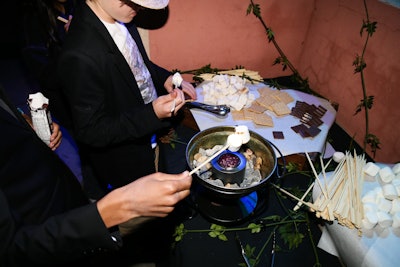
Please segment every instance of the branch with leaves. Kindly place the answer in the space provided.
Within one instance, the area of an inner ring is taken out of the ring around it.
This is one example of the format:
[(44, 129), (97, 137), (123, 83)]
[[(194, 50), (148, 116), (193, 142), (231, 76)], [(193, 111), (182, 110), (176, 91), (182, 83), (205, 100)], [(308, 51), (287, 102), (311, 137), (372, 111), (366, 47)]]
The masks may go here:
[(364, 77), (364, 70), (367, 65), (364, 58), (368, 42), (370, 37), (375, 33), (377, 26), (377, 22), (370, 22), (369, 15), (366, 0), (364, 0), (364, 6), (366, 14), (366, 20), (363, 20), (362, 26), (360, 30), (360, 36), (362, 37), (364, 32), (366, 33), (366, 37), (361, 55), (357, 55), (353, 63), (354, 69), (354, 73), (360, 73), (362, 92), (363, 90), (363, 98), (360, 103), (356, 108), (355, 115), (362, 111), (364, 108), (365, 120), (365, 134), (363, 142), (363, 150), (366, 150), (367, 145), (369, 145), (374, 157), (375, 157), (377, 149), (380, 149), (379, 145), (380, 143), (379, 138), (373, 134), (369, 132), (369, 110), (373, 107), (374, 96), (368, 96)]
[(294, 82), (299, 85), (299, 90), (308, 93), (319, 96), (319, 97), (323, 97), (311, 89), (308, 82), (308, 78), (303, 78), (298, 71), (290, 61), (285, 54), (278, 44), (275, 38), (275, 34), (271, 28), (265, 22), (261, 15), (261, 10), (259, 4), (255, 4), (253, 0), (251, 0), (246, 13), (248, 15), (251, 13), (260, 21), (264, 28), (268, 39), (268, 42), (273, 44), (279, 54), (279, 58), (278, 56), (273, 63), (273, 65), (282, 64), (282, 70), (285, 71), (288, 67), (292, 71), (293, 75), (291, 77)]

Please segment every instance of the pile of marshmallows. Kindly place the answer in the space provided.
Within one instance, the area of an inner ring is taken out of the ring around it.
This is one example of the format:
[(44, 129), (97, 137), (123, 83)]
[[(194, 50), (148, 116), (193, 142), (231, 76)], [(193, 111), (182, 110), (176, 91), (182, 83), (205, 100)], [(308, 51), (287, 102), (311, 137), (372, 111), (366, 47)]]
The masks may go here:
[(206, 83), (202, 85), (204, 97), (204, 103), (212, 105), (225, 105), (229, 106), (235, 110), (238, 111), (245, 107), (250, 106), (255, 99), (255, 95), (249, 92), (249, 89), (245, 86), (246, 80), (242, 78), (237, 76), (221, 75), (217, 75), (212, 78), (212, 82)]
[(380, 167), (376, 163), (369, 162), (364, 166), (365, 181), (376, 181), (381, 185), (368, 192), (362, 197), (362, 201), (364, 209), (363, 228), (366, 229), (371, 229), (378, 225), (382, 228), (392, 227), (396, 228), (400, 227), (400, 163), (395, 164), (392, 168), (388, 166)]

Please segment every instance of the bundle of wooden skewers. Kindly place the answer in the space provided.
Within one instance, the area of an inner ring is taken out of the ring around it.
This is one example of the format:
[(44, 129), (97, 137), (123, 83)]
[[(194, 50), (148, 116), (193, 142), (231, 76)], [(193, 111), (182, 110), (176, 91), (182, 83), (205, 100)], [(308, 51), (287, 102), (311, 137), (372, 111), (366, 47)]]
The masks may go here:
[[(298, 198), (287, 191), (275, 185), (276, 188), (297, 200), (298, 202), (294, 209), (295, 210), (299, 209), (301, 205), (305, 205), (309, 207), (311, 211), (315, 212), (317, 217), (321, 218), (328, 221), (332, 221), (337, 220), (339, 224), (346, 226), (352, 229), (356, 228), (360, 230), (362, 226), (363, 213), (363, 205), (361, 201), (361, 196), (364, 178), (364, 167), (366, 163), (364, 155), (358, 156), (354, 151), (354, 156), (347, 151), (329, 178), (327, 177), (326, 170), (330, 162), (330, 160), (325, 166), (321, 157), (320, 158), (321, 166), (322, 170), (319, 176), (308, 154), (306, 153), (307, 158), (314, 174), (315, 180), (306, 191), (302, 197)], [(315, 197), (313, 203), (303, 200), (315, 186), (318, 186), (314, 192), (319, 192), (319, 196)]]

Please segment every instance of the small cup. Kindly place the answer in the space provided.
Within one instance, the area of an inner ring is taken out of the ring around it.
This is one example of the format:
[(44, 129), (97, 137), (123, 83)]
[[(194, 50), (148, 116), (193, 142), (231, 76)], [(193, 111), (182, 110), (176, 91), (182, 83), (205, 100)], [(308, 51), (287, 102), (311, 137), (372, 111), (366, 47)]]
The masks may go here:
[(220, 179), (225, 185), (229, 183), (230, 184), (235, 184), (235, 183), (239, 186), (243, 181), (245, 173), (246, 162), (246, 158), (239, 152), (234, 152), (227, 150), (223, 152), (218, 156), (211, 161), (213, 177), (215, 179)]

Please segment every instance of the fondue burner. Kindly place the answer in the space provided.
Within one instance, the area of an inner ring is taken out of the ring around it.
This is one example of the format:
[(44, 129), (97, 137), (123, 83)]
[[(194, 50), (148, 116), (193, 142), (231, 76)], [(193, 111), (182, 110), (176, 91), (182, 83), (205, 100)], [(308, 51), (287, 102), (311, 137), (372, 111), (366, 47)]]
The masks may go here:
[[(195, 173), (193, 176), (193, 182), (191, 192), (191, 198), (196, 209), (206, 218), (211, 221), (218, 223), (234, 225), (242, 223), (259, 214), (268, 207), (269, 201), (269, 180), (279, 175), (277, 169), (277, 157), (275, 153), (275, 148), (280, 154), (283, 159), (282, 153), (270, 142), (255, 132), (249, 131), (250, 138), (240, 149), (245, 150), (250, 149), (254, 155), (262, 159), (262, 163), (259, 170), (262, 178), (258, 183), (252, 183), (248, 185), (241, 186), (243, 181), (246, 177), (246, 165), (251, 162), (246, 162), (245, 156), (238, 151), (236, 153), (227, 149), (210, 161), (212, 177), (210, 178), (217, 179), (221, 179), (226, 186), (220, 186), (210, 182)], [(186, 148), (186, 161), (189, 167), (193, 169), (194, 156), (198, 153), (201, 148), (212, 148), (217, 145), (226, 144), (229, 137), (237, 132), (237, 128), (233, 126), (221, 126), (217, 127), (209, 128), (198, 133), (190, 140)], [(239, 187), (226, 185), (233, 182), (238, 183)]]
[(220, 179), (225, 185), (230, 184), (235, 184), (235, 183), (239, 186), (243, 181), (245, 173), (246, 165), (246, 159), (241, 152), (232, 152), (228, 150), (222, 152), (218, 157), (214, 158), (211, 162), (213, 177), (215, 179)]
[(215, 195), (209, 194), (209, 192), (205, 192), (201, 187), (194, 185), (192, 192), (192, 198), (198, 211), (206, 218), (212, 222), (229, 226), (234, 226), (243, 223), (256, 216), (266, 209), (268, 205), (269, 193), (264, 188), (258, 191), (254, 191), (246, 195), (233, 199), (221, 198)]

